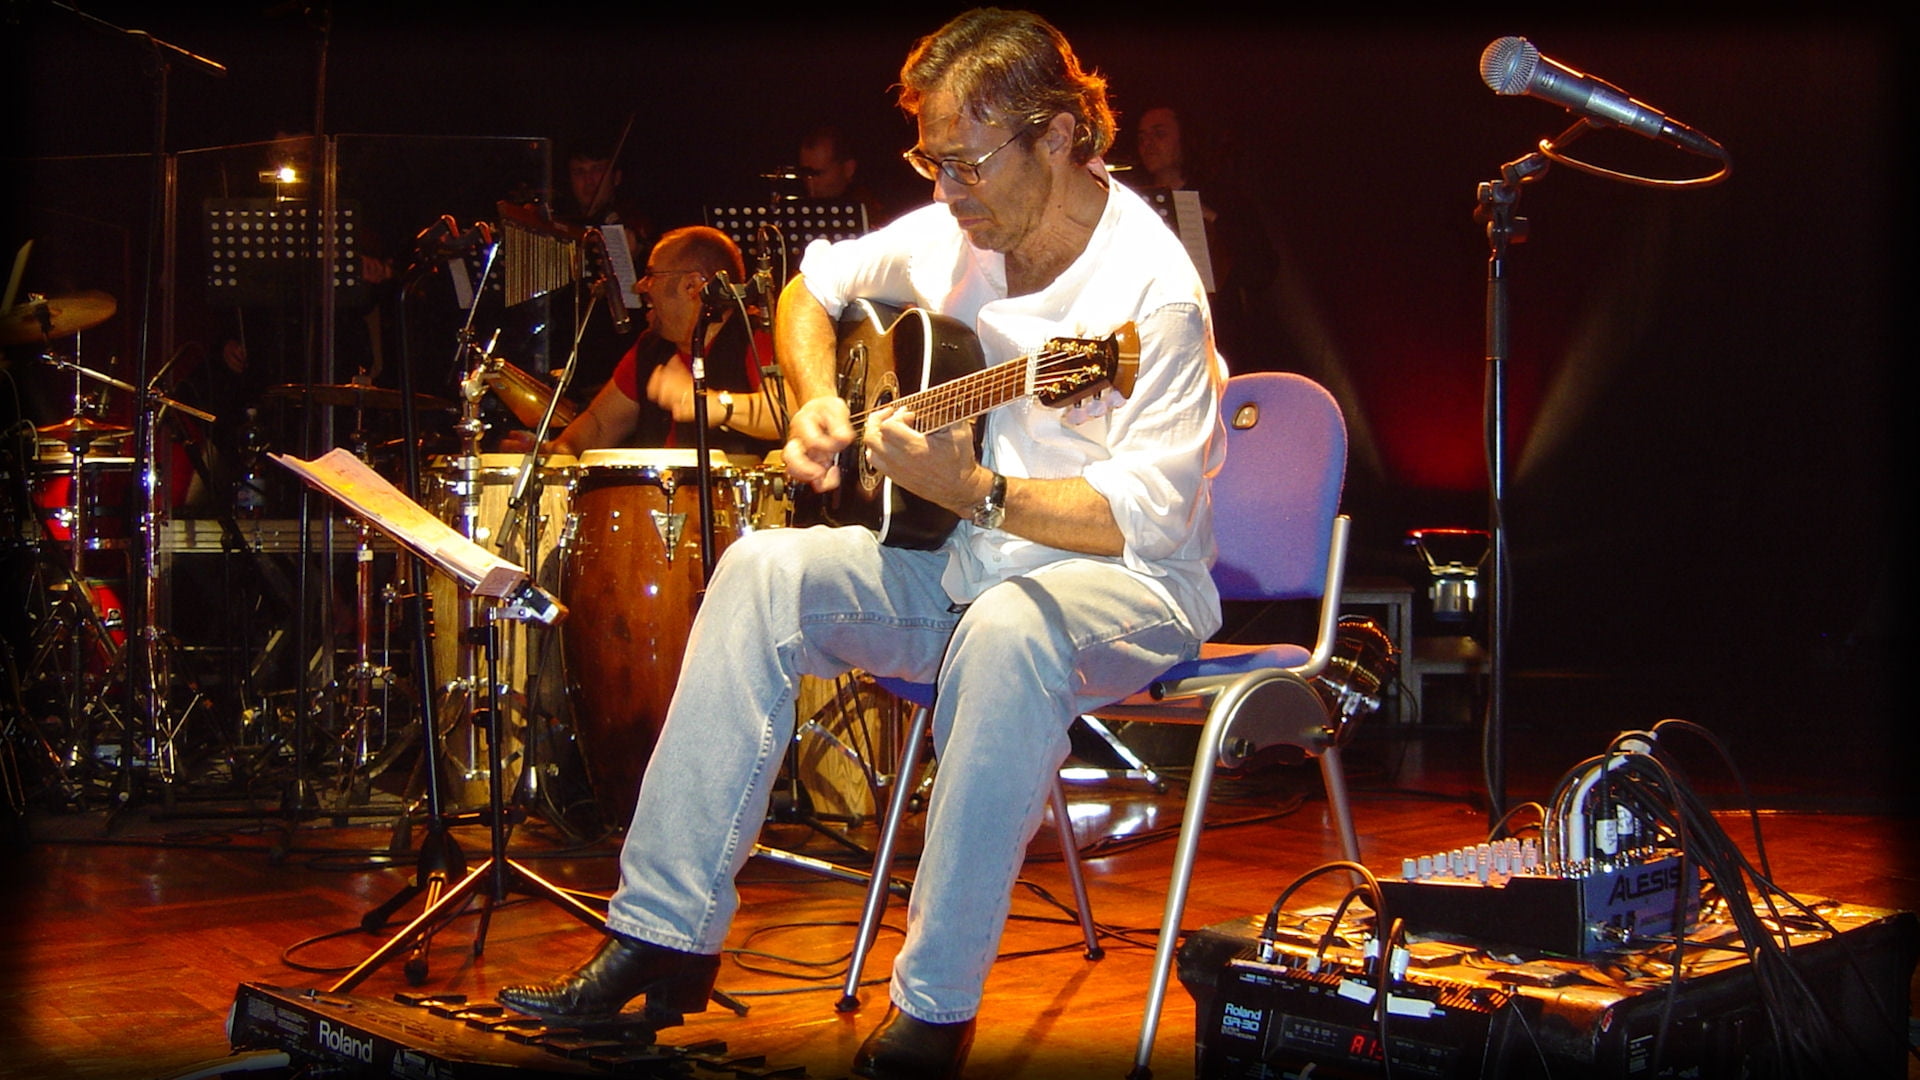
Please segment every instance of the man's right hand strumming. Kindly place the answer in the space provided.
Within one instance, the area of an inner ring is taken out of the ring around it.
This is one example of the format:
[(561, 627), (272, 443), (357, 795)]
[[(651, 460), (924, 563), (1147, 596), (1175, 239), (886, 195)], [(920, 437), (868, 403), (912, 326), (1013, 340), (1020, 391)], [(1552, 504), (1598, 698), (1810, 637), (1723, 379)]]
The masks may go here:
[(789, 424), (783, 459), (789, 478), (794, 482), (808, 484), (816, 491), (833, 490), (841, 481), (837, 463), (840, 452), (853, 442), (855, 434), (851, 425), (849, 408), (845, 400), (839, 397), (823, 396), (806, 401), (794, 414)]

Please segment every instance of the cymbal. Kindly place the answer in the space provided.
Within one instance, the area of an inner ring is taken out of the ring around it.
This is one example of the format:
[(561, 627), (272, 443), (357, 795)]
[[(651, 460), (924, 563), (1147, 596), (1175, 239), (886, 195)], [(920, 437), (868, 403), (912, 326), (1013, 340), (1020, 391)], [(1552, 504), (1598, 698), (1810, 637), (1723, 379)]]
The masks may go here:
[(102, 423), (87, 417), (74, 417), (60, 422), (35, 428), (37, 433), (44, 440), (61, 442), (67, 445), (86, 445), (104, 437), (129, 434), (132, 429), (122, 425)]
[[(328, 385), (322, 384), (284, 384), (270, 388), (267, 392), (268, 397), (302, 399), (316, 404), (364, 409), (382, 409), (397, 410), (403, 407), (403, 396), (398, 390), (353, 384)], [(415, 411), (450, 410), (456, 408), (451, 401), (417, 393), (414, 397)]]
[(0, 344), (11, 345), (35, 343), (80, 332), (104, 322), (115, 314), (118, 304), (110, 294), (98, 291), (86, 291), (66, 297), (38, 298), (16, 305), (0, 315)]

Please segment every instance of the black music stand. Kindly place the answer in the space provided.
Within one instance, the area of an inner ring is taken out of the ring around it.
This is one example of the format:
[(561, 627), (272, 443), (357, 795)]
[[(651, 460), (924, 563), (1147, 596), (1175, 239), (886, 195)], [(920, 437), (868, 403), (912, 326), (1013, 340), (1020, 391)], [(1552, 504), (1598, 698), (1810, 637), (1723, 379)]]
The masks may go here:
[[(248, 306), (279, 303), (309, 285), (322, 256), (321, 210), (317, 204), (303, 200), (282, 201), (275, 198), (208, 198), (202, 201), (207, 252), (207, 297), (209, 302)], [(354, 200), (340, 200), (330, 230), (335, 250), (333, 283), (337, 301), (352, 307), (366, 303), (370, 289), (362, 274), (358, 245), (360, 205)]]
[(763, 239), (770, 235), (779, 241), (780, 281), (767, 280), (760, 284), (771, 296), (797, 269), (799, 258), (808, 244), (819, 238), (830, 242), (864, 235), (871, 229), (866, 207), (858, 202), (847, 203), (834, 200), (793, 199), (768, 203), (747, 202), (705, 206), (703, 213), (706, 224), (726, 234), (743, 251), (757, 248), (762, 268), (770, 267), (774, 256)]
[(481, 925), (475, 937), (474, 955), (482, 954), (493, 907), (514, 890), (550, 900), (586, 925), (605, 931), (604, 915), (580, 900), (580, 894), (553, 884), (506, 855), (506, 820), (501, 772), (502, 720), (498, 703), (497, 620), (504, 617), (556, 623), (565, 617), (565, 609), (528, 580), (525, 570), (486, 551), (425, 510), (345, 450), (336, 449), (310, 463), (283, 455), (272, 456), (312, 487), (328, 495), (420, 557), (429, 560), (475, 596), (491, 599), (485, 633), (489, 693), (488, 718), (491, 853), (390, 939), (328, 989), (333, 993), (346, 993), (404, 948), (416, 948), (416, 959), (408, 964), (407, 975), (417, 983), (425, 974), (417, 953), (441, 926), (464, 911), (483, 882), (491, 886), (484, 895)]

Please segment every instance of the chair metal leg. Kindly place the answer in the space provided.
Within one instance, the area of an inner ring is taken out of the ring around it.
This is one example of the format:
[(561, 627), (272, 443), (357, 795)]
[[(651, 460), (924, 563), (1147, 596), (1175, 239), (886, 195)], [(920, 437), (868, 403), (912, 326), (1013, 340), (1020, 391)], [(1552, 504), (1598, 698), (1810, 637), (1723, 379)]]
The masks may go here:
[(872, 870), (843, 989), (843, 997), (836, 1002), (836, 1011), (851, 1012), (859, 1008), (858, 989), (866, 957), (876, 936), (886, 903), (898, 834), (912, 792), (917, 787), (921, 752), (930, 720), (930, 709), (915, 706), (894, 779), (894, 790), (889, 800), (874, 858)]
[[(836, 1011), (851, 1012), (859, 1009), (858, 989), (866, 958), (877, 935), (885, 909), (899, 830), (914, 789), (918, 786), (921, 753), (930, 719), (930, 709), (916, 706), (904, 744), (879, 839), (841, 998), (836, 1003)], [(1091, 905), (1062, 781), (1056, 776), (1049, 797), (1089, 959), (1099, 960), (1104, 954), (1091, 913)]]
[(1086, 946), (1086, 957), (1091, 960), (1100, 960), (1105, 952), (1098, 940), (1082, 865), (1077, 848), (1077, 840), (1066, 802), (1064, 782), (1057, 776), (1051, 790), (1050, 801), (1056, 824), (1060, 847), (1075, 899), (1079, 920)]
[(1140, 780), (1148, 783), (1155, 792), (1164, 793), (1168, 786), (1164, 778), (1132, 750), (1104, 721), (1092, 715), (1082, 714), (1076, 721), (1101, 741), (1126, 767), (1121, 769), (1106, 769), (1091, 767), (1068, 767), (1061, 770), (1063, 779), (1072, 781)]
[(1133, 1068), (1128, 1074), (1129, 1080), (1151, 1080), (1150, 1060), (1180, 933), (1180, 926), (1221, 741), (1224, 732), (1232, 718), (1233, 709), (1216, 705), (1203, 729), (1192, 772), (1176, 848)]
[(1320, 752), (1319, 765), (1332, 816), (1342, 844), (1343, 858), (1349, 862), (1362, 865), (1358, 836), (1353, 820), (1339, 746), (1328, 746)]

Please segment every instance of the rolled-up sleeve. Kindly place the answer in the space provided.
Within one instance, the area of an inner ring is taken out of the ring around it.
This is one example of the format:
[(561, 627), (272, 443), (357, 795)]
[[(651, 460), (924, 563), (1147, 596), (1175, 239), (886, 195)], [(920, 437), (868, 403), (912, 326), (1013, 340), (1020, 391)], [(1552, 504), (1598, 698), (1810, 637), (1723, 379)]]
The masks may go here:
[(1211, 557), (1190, 549), (1198, 536), (1211, 540), (1206, 478), (1219, 467), (1223, 448), (1213, 436), (1217, 427), (1220, 373), (1208, 362), (1194, 363), (1192, 357), (1208, 355), (1205, 318), (1196, 304), (1167, 304), (1146, 315), (1137, 325), (1141, 352), (1133, 393), (1107, 413), (1109, 456), (1087, 463), (1083, 476), (1107, 501), (1125, 541), (1124, 562), (1139, 572), (1157, 574), (1156, 564), (1170, 558)]

